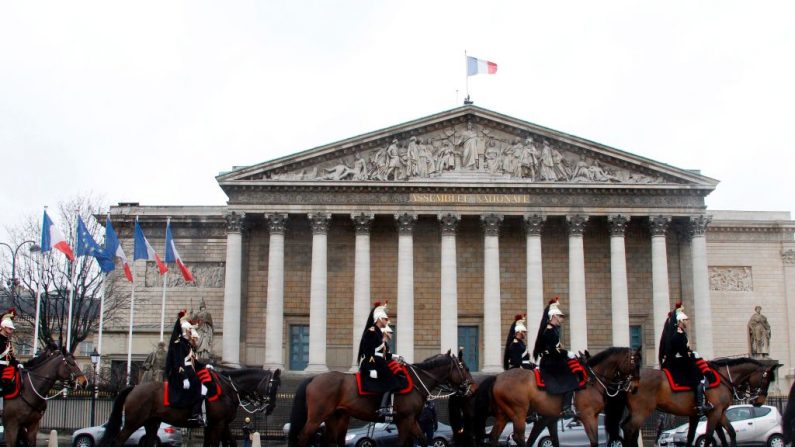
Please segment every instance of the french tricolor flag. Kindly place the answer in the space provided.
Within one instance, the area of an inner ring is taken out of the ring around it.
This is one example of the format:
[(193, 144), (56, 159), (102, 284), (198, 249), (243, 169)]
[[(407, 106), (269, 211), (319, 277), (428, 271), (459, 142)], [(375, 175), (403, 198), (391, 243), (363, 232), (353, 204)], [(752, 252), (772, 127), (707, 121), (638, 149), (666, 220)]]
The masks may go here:
[(112, 257), (120, 258), (122, 262), (125, 276), (129, 282), (133, 282), (133, 276), (132, 271), (120, 242), (117, 234), (114, 229), (109, 214), (106, 219), (105, 251), (108, 256)]
[(150, 261), (154, 261), (157, 265), (160, 275), (165, 274), (168, 270), (167, 266), (163, 262), (152, 247), (144, 235), (137, 218), (135, 224), (134, 247), (134, 260), (144, 259)]
[(497, 70), (497, 64), (493, 62), (479, 59), (475, 58), (476, 57), (467, 56), (467, 76), (471, 76), (479, 74), (496, 74)]
[(165, 259), (167, 263), (176, 263), (180, 270), (185, 281), (188, 282), (194, 282), (195, 280), (191, 272), (183, 262), (176, 248), (170, 226), (170, 219), (167, 223), (166, 232), (166, 238), (165, 242), (166, 248)]
[(42, 233), (41, 238), (41, 252), (46, 252), (50, 251), (54, 248), (64, 253), (71, 263), (76, 259), (72, 249), (67, 242), (63, 234), (53, 222), (50, 218), (45, 209), (43, 217)]

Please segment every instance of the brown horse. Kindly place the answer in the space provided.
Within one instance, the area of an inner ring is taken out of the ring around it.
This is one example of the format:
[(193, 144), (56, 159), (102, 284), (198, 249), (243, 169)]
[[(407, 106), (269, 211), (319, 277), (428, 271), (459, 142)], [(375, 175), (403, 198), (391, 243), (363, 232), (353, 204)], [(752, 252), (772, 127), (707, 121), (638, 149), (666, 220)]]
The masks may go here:
[(50, 346), (38, 356), (28, 362), (25, 368), (20, 371), (21, 387), (18, 397), (4, 400), (3, 423), (5, 430), (6, 446), (16, 446), (19, 439), (25, 439), (28, 446), (35, 446), (40, 422), (47, 407), (47, 395), (57, 380), (82, 386), (86, 385), (87, 381), (72, 355), (56, 347)]
[[(735, 397), (739, 398), (739, 391), (744, 390), (753, 405), (761, 405), (765, 402), (770, 383), (775, 380), (775, 371), (781, 364), (766, 365), (749, 358), (715, 360), (708, 363), (720, 376), (720, 386), (706, 390), (706, 398), (714, 407), (707, 414), (707, 429), (703, 438), (705, 447), (710, 446), (716, 426), (720, 425), (727, 429), (734, 444), (734, 432), (725, 417), (725, 411)], [(627, 394), (627, 406), (630, 413), (623, 425), (625, 440), (632, 447), (637, 447), (637, 437), (640, 427), (655, 409), (680, 416), (689, 416), (691, 429), (688, 434), (687, 446), (691, 446), (698, 417), (695, 407), (694, 392), (673, 392), (664, 372), (656, 369), (643, 369), (637, 384), (632, 392)]]
[[(216, 447), (229, 435), (229, 425), (236, 415), (238, 405), (252, 411), (263, 411), (269, 415), (275, 407), (277, 391), (280, 385), (280, 369), (273, 371), (253, 368), (249, 369), (220, 371), (218, 375), (221, 393), (218, 399), (206, 404), (207, 419), (208, 423), (205, 429), (204, 445)], [(164, 406), (164, 385), (160, 383), (149, 383), (123, 389), (116, 399), (103, 436), (98, 445), (99, 447), (122, 446), (132, 433), (143, 425), (146, 431), (146, 445), (152, 445), (156, 440), (156, 434), (161, 422), (182, 427), (190, 426), (187, 421), (191, 414), (191, 408), (175, 408)]]
[[(366, 421), (376, 421), (381, 396), (359, 396), (355, 375), (338, 372), (329, 372), (308, 379), (301, 383), (296, 392), (291, 415), (288, 445), (292, 447), (306, 447), (310, 439), (324, 421), (326, 425), (325, 442), (345, 446), (345, 435), (351, 416)], [(462, 360), (449, 352), (445, 354), (439, 354), (417, 364), (406, 365), (415, 386), (409, 393), (395, 396), (395, 423), (398, 427), (399, 445), (406, 447), (411, 446), (414, 438), (419, 438), (424, 444), (425, 438), (417, 423), (417, 419), (427, 399), (439, 397), (432, 394), (434, 389), (441, 386), (453, 392), (470, 394), (474, 383), (468, 369)]]
[[(551, 435), (562, 408), (562, 396), (548, 393), (538, 388), (533, 370), (514, 369), (505, 372), (497, 376), (493, 390), (493, 406), (495, 414), (495, 422), (490, 435), (491, 445), (495, 447), (505, 425), (509, 419), (513, 424), (514, 438), (518, 447), (525, 447), (526, 442), (532, 443), (544, 428), (548, 426)], [(599, 413), (604, 409), (608, 398), (628, 389), (638, 373), (640, 358), (640, 350), (612, 347), (586, 360), (585, 364), (589, 378), (584, 389), (575, 392), (575, 406), (592, 446), (596, 446), (598, 442), (597, 426)], [(525, 424), (528, 408), (533, 408), (542, 420), (534, 425), (528, 441), (524, 439)], [(555, 436), (552, 441), (557, 445)]]

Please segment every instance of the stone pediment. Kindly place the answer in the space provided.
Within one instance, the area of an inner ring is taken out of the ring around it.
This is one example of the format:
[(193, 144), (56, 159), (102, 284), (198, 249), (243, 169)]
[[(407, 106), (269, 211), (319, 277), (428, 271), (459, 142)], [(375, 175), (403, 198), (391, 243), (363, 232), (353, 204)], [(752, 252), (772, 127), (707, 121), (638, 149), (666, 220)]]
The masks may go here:
[(616, 184), (693, 186), (714, 189), (717, 181), (694, 172), (676, 168), (586, 140), (502, 115), (474, 106), (465, 106), (453, 110), (313, 149), (280, 159), (234, 170), (217, 177), (220, 184), (301, 182), (381, 182), (414, 184), (418, 182), (468, 183), (503, 182), (514, 184)]

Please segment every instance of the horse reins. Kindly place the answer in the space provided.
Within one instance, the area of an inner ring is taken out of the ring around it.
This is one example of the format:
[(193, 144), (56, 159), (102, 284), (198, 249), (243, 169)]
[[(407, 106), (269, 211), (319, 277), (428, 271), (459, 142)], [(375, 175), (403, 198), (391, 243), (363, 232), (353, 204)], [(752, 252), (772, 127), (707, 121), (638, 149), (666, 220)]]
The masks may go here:
[[(256, 391), (252, 393), (247, 392), (242, 394), (245, 396), (255, 395), (255, 400), (259, 403), (244, 403), (244, 400), (250, 402), (249, 398), (241, 399), (241, 393), (235, 384), (232, 378), (228, 376), (222, 376), (229, 381), (236, 395), (238, 401), (238, 405), (250, 414), (261, 412), (265, 410), (270, 403), (270, 391), (273, 385), (273, 373), (271, 373), (268, 378), (268, 383), (265, 396), (263, 396)], [(267, 378), (263, 377), (254, 389), (257, 389)], [(256, 405), (252, 411), (248, 407), (251, 405)]]
[[(418, 372), (421, 372), (438, 382), (441, 382), (438, 378), (429, 372), (422, 369), (418, 369), (414, 364), (407, 364), (408, 369), (412, 371), (420, 384), (425, 393), (427, 400), (435, 400), (452, 396), (459, 392), (458, 390), (453, 390), (449, 393), (443, 395), (443, 391), (437, 394), (434, 394), (423, 381)], [(458, 369), (459, 373), (464, 377), (463, 371), (463, 367), (455, 356), (451, 356), (450, 372), (452, 372), (454, 364)], [(442, 390), (451, 390), (451, 388), (444, 385), (443, 383), (437, 386)], [(471, 383), (468, 379), (464, 379), (462, 386), (470, 387)]]
[[(34, 395), (45, 402), (45, 407), (38, 411), (44, 411), (46, 408), (46, 402), (62, 395), (66, 395), (67, 388), (63, 388), (54, 395), (49, 397), (42, 396), (42, 394), (38, 391), (36, 386), (33, 382), (32, 376), (38, 378), (36, 379), (47, 378), (44, 376), (35, 374), (31, 371), (23, 368), (20, 372), (20, 376), (24, 373), (27, 377), (30, 388)], [(29, 401), (25, 398), (24, 394), (20, 394), (20, 398), (33, 408), (38, 409), (39, 406)], [(68, 363), (66, 357), (62, 354), (60, 354), (61, 360)], [(72, 377), (71, 380), (73, 381), (74, 373), (70, 373)], [(45, 365), (49, 360), (39, 366), (40, 367)], [(57, 379), (53, 379), (53, 384)]]
[[(586, 367), (589, 372), (589, 382), (595, 381), (603, 388), (606, 395), (610, 398), (617, 396), (621, 391), (629, 391), (633, 379), (632, 374), (620, 380), (612, 380), (608, 381), (605, 375), (597, 373), (591, 366), (586, 363)], [(630, 352), (629, 359), (630, 366), (634, 366), (634, 354)], [(611, 393), (610, 389), (614, 387), (615, 391)], [(618, 374), (622, 375), (620, 369), (618, 369)], [(610, 382), (607, 384), (604, 382)]]
[[(755, 389), (756, 394), (754, 394), (750, 387), (745, 393), (745, 397), (741, 397), (737, 391), (741, 387), (735, 384), (728, 364), (725, 366), (727, 375), (729, 380), (727, 386), (730, 390), (737, 401), (751, 400), (756, 398), (763, 394), (761, 391), (763, 386), (761, 384)], [(767, 378), (768, 374), (766, 369), (762, 374), (762, 378)], [(769, 380), (768, 383), (769, 386)]]

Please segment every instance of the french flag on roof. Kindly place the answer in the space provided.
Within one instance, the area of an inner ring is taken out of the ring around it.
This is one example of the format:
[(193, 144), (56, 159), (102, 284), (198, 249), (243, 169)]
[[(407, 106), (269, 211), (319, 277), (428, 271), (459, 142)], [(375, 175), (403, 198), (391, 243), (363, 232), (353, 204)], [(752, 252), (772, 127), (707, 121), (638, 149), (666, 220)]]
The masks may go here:
[(167, 263), (176, 263), (180, 270), (185, 281), (188, 282), (194, 282), (195, 280), (191, 272), (183, 262), (176, 248), (170, 226), (170, 219), (167, 223), (166, 232), (166, 239), (165, 244), (166, 246), (165, 259)]
[(72, 249), (67, 242), (63, 234), (53, 222), (50, 218), (45, 209), (43, 217), (42, 233), (41, 238), (41, 251), (46, 252), (50, 251), (54, 248), (64, 253), (71, 263), (76, 259)]
[(123, 268), (125, 276), (129, 282), (133, 282), (133, 277), (132, 270), (126, 257), (126, 255), (120, 243), (118, 236), (113, 227), (111, 221), (110, 216), (107, 216), (106, 221), (105, 252), (110, 258), (120, 258), (123, 264)]
[(467, 76), (471, 76), (479, 74), (496, 74), (497, 70), (497, 64), (493, 62), (484, 60), (469, 56), (467, 56)]
[(160, 275), (165, 274), (168, 270), (167, 266), (163, 262), (152, 247), (144, 235), (137, 218), (135, 224), (134, 247), (134, 260), (144, 259), (150, 261), (154, 261), (157, 265)]

